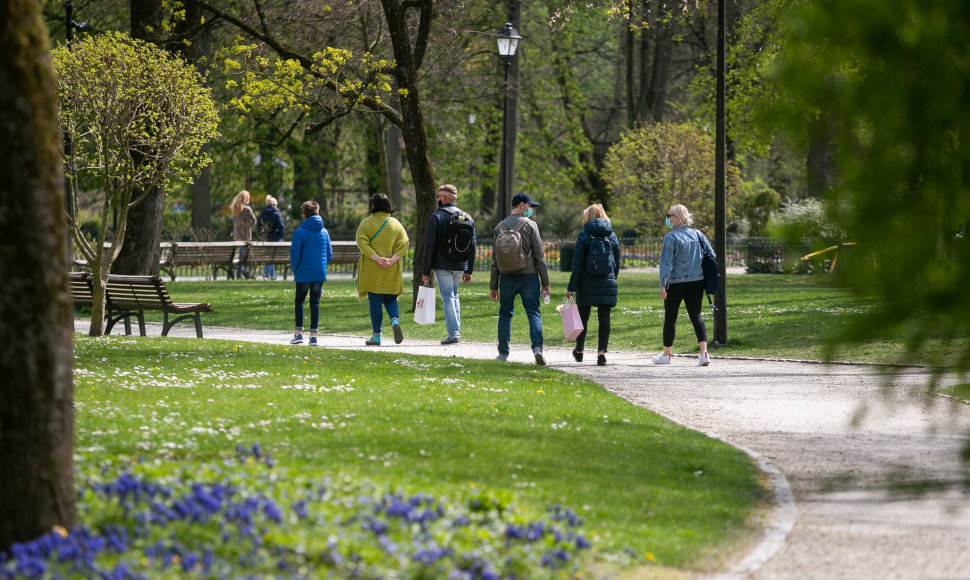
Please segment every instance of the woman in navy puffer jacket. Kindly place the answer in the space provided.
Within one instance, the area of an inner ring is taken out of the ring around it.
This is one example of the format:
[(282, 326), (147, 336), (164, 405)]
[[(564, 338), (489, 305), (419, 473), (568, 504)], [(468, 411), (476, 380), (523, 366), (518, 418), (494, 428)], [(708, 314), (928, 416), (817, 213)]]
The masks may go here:
[[(570, 279), (567, 288), (566, 297), (568, 301), (576, 293), (576, 303), (585, 329), (576, 339), (576, 346), (572, 353), (577, 362), (582, 362), (584, 348), (592, 306), (597, 306), (598, 326), (598, 349), (597, 364), (601, 366), (606, 364), (606, 355), (611, 327), (610, 321), (611, 309), (616, 306), (618, 290), (617, 280), (620, 264), (620, 252), (618, 239), (612, 229), (611, 223), (601, 204), (593, 204), (583, 212), (584, 228), (577, 238)], [(590, 269), (595, 269), (595, 265), (588, 262), (605, 265), (602, 272), (591, 273)], [(612, 256), (612, 264), (607, 263)]]

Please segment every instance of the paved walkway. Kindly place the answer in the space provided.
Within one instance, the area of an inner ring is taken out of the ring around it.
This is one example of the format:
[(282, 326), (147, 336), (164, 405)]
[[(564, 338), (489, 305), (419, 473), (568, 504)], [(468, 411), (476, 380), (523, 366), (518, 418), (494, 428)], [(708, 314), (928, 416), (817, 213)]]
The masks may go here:
[[(695, 357), (675, 357), (672, 365), (660, 368), (649, 363), (652, 353), (612, 352), (607, 367), (596, 367), (594, 361), (576, 365), (567, 348), (545, 348), (550, 367), (584, 376), (625, 398), (691, 428), (722, 439), (751, 453), (766, 472), (775, 494), (776, 505), (764, 518), (765, 536), (726, 565), (722, 572), (696, 578), (807, 579), (970, 579), (970, 490), (961, 485), (969, 473), (958, 456), (970, 433), (970, 406), (940, 398), (922, 399), (913, 388), (929, 378), (925, 369), (907, 369), (895, 386), (886, 387), (877, 367), (858, 365), (823, 365), (814, 363), (716, 358), (710, 367), (697, 367)], [(494, 344), (463, 344), (444, 347), (435, 342), (405, 340), (404, 344), (380, 346), (383, 351), (480, 359), (495, 356)], [(205, 337), (282, 344), (289, 340), (289, 332), (240, 331), (207, 327)], [(364, 336), (320, 336), (322, 348), (363, 349)], [(510, 362), (534, 363), (526, 347), (513, 348)], [(172, 331), (175, 336), (195, 336), (189, 326)], [(149, 325), (149, 336), (160, 334), (158, 325)], [(76, 325), (80, 332), (87, 331), (87, 320)]]

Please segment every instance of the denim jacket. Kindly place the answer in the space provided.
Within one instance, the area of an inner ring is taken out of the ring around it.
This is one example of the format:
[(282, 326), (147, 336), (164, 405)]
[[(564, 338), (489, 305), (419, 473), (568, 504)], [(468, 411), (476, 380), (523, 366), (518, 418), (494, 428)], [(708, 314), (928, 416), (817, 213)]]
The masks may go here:
[(714, 254), (709, 242), (703, 234), (684, 225), (679, 225), (666, 234), (663, 238), (659, 270), (660, 274), (659, 283), (662, 288), (670, 284), (685, 283), (704, 279), (702, 264), (704, 245)]

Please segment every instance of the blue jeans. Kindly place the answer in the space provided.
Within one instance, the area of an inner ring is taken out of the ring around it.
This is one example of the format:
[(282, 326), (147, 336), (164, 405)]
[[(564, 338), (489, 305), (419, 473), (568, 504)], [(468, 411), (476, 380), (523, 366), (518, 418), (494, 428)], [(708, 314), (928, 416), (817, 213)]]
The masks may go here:
[(266, 264), (264, 274), (266, 279), (275, 279), (275, 265), (271, 264)]
[(542, 321), (540, 311), (540, 281), (538, 275), (526, 276), (515, 276), (501, 275), (499, 284), (498, 352), (503, 355), (509, 355), (509, 343), (511, 336), (511, 322), (514, 312), (514, 301), (517, 294), (521, 296), (521, 301), (529, 320), (530, 336), (533, 351), (542, 349), (543, 344), (542, 327)]
[(435, 270), (437, 284), (439, 289), (448, 337), (460, 337), (460, 305), (458, 291), (459, 285), (463, 276), (463, 271)]
[(378, 294), (368, 292), (369, 310), (373, 334), (378, 337), (382, 333), (383, 311), (385, 308), (390, 319), (399, 319), (399, 307), (396, 295), (388, 294)]
[(310, 328), (310, 332), (316, 333), (318, 329), (319, 317), (319, 304), (322, 292), (323, 281), (316, 281), (314, 282), (296, 282), (295, 303), (295, 330), (302, 332), (304, 316), (304, 302), (308, 293), (310, 297), (310, 315), (311, 321)]

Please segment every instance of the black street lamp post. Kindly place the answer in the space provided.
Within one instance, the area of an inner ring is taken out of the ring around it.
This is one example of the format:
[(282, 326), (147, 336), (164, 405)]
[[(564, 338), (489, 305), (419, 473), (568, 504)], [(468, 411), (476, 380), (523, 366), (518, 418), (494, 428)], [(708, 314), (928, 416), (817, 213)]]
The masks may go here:
[(518, 43), (521, 37), (511, 23), (506, 23), (497, 36), (498, 53), (504, 59), (503, 108), (503, 132), (501, 150), (499, 174), (498, 201), (497, 213), (503, 220), (509, 213), (512, 188), (512, 157), (515, 153), (509, 145), (509, 125), (514, 122), (514, 118), (509, 116), (509, 69), (516, 52)]

